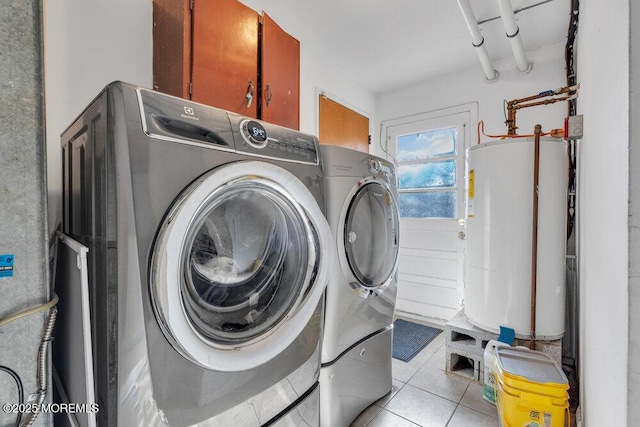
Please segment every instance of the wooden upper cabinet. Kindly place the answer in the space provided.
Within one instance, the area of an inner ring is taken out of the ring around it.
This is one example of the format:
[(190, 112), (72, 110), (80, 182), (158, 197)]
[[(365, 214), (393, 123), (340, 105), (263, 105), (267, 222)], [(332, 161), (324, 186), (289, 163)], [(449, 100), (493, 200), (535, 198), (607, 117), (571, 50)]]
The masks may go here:
[(261, 119), (294, 129), (299, 129), (299, 74), (300, 45), (298, 41), (279, 27), (267, 14), (263, 13), (261, 18), (262, 26), (261, 40), (262, 44), (261, 71), (262, 90), (261, 105)]
[[(299, 65), (300, 51), (299, 42), (285, 32), (266, 14), (260, 15), (252, 9), (235, 0), (153, 0), (154, 20), (153, 34), (154, 44), (153, 70), (154, 76), (154, 89), (166, 93), (292, 128), (299, 129)], [(247, 97), (248, 93), (251, 97), (251, 103)]]
[(191, 13), (189, 0), (178, 1), (174, 0), (153, 0), (153, 89), (172, 95), (184, 98), (190, 98), (189, 89), (189, 84), (191, 76)]
[[(235, 0), (196, 0), (193, 8), (192, 73), (192, 100), (205, 104), (214, 106), (252, 117), (257, 117), (258, 53), (258, 37), (259, 15), (252, 9)], [(247, 92), (254, 98), (248, 103)]]

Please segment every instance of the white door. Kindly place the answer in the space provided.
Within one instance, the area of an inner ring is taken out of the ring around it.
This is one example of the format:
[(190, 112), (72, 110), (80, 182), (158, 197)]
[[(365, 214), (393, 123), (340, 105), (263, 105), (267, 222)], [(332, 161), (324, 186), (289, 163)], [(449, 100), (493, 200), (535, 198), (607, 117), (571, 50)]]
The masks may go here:
[(398, 196), (400, 216), (400, 248), (397, 310), (431, 318), (447, 320), (454, 316), (462, 307), (463, 296), (466, 202), (466, 171), (465, 152), (469, 146), (477, 115), (477, 104), (463, 106), (395, 121), (386, 127), (387, 147), (396, 160), (398, 173)]

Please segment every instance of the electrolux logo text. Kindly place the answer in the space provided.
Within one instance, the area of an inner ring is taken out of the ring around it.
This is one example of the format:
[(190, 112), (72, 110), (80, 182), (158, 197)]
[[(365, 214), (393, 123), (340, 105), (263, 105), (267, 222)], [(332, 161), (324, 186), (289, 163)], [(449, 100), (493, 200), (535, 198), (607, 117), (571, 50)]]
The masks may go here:
[(194, 116), (195, 114), (195, 112), (193, 108), (192, 107), (184, 106), (184, 112), (187, 114), (181, 114), (181, 117), (188, 119), (195, 120), (200, 120), (199, 118)]

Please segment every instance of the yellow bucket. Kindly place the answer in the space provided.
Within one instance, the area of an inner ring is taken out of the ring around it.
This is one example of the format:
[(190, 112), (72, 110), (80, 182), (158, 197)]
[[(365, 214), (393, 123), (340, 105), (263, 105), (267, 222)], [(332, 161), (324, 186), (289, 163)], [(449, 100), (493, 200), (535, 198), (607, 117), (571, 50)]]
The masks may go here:
[(537, 352), (522, 348), (497, 348), (496, 353), (496, 403), (499, 417), (503, 427), (564, 427), (569, 418), (564, 416), (568, 411), (568, 380), (558, 365), (544, 353)]

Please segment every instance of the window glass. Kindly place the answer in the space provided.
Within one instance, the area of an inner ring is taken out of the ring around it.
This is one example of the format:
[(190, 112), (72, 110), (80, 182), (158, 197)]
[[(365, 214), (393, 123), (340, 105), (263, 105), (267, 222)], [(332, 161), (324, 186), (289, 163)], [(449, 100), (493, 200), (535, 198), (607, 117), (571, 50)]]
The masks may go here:
[(456, 218), (456, 191), (445, 191), (443, 192), (407, 192), (399, 194), (399, 209), (401, 217), (416, 218)]
[(398, 149), (397, 161), (402, 162), (446, 156), (450, 156), (455, 155), (456, 151), (457, 127), (447, 128), (427, 131), (415, 134), (412, 134), (399, 137), (397, 141)]
[(455, 218), (456, 212), (456, 195), (454, 190), (457, 186), (457, 146), (458, 126), (432, 129), (397, 137), (398, 186), (400, 195), (399, 200), (400, 217), (417, 218)]
[(399, 189), (405, 189), (432, 188), (453, 187), (456, 183), (456, 160), (443, 161), (424, 163), (415, 163), (400, 165), (398, 169), (399, 175)]

